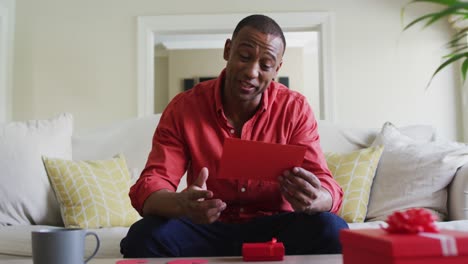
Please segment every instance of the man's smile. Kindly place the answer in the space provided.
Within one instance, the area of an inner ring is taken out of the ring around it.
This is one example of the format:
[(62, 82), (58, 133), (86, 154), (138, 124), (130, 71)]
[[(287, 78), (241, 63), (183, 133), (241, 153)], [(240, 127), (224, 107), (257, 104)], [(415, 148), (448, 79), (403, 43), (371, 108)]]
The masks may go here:
[(257, 87), (257, 86), (249, 82), (245, 81), (240, 81), (240, 85), (239, 87), (242, 93), (243, 92), (250, 92), (254, 91)]

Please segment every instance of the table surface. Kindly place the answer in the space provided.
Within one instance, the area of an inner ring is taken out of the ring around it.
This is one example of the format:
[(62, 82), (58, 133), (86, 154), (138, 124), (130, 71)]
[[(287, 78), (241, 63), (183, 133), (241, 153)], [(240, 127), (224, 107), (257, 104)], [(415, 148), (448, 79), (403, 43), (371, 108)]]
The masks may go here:
[[(264, 263), (299, 264), (304, 264), (308, 263), (319, 264), (342, 264), (342, 257), (339, 253), (338, 255), (311, 255), (289, 256), (285, 256), (285, 259), (282, 261), (258, 262), (247, 262), (245, 263), (260, 264)], [(226, 264), (243, 263), (242, 258), (240, 257), (214, 257), (212, 258), (203, 258), (208, 260), (208, 263), (219, 264)], [(31, 264), (33, 263), (31, 258), (23, 258), (25, 259), (20, 259), (0, 260), (0, 264)], [(133, 262), (133, 264), (141, 263), (152, 264), (164, 264), (177, 259), (171, 258), (160, 258), (156, 259), (146, 259), (147, 262), (142, 261), (138, 262)], [(89, 261), (87, 264), (113, 264), (117, 263), (120, 259), (111, 259), (97, 258)], [(131, 264), (128, 261), (127, 264)], [(121, 262), (124, 264), (125, 262)]]

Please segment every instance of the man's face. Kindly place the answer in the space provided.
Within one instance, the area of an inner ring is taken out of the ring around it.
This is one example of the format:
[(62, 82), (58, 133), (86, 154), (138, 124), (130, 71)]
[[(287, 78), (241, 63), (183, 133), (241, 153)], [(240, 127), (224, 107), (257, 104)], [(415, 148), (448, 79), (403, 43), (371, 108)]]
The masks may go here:
[(261, 99), (261, 95), (270, 84), (270, 83), (276, 76), (282, 64), (282, 56), (284, 47), (282, 42), (281, 37), (262, 33), (250, 27), (244, 27), (239, 31), (237, 35), (232, 41), (227, 39), (224, 50), (224, 58), (227, 62), (226, 71), (226, 77), (224, 90), (225, 98), (258, 104)]

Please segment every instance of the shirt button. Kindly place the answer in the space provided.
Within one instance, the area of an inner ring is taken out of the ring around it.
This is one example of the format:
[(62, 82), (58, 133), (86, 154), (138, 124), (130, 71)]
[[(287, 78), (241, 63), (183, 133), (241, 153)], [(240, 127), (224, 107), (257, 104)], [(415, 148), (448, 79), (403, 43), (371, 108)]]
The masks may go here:
[(244, 212), (244, 208), (240, 208), (239, 210), (241, 213)]
[(245, 192), (246, 190), (243, 186), (241, 189), (241, 192)]
[(231, 134), (234, 134), (235, 132), (234, 128), (233, 130), (232, 128), (230, 131)]

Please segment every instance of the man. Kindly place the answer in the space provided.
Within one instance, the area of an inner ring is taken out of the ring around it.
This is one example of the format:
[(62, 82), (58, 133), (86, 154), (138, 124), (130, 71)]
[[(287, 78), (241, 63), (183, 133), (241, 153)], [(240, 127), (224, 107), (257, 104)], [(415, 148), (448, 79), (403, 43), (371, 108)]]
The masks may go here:
[[(281, 67), (286, 44), (282, 30), (274, 20), (262, 15), (251, 15), (240, 21), (233, 33), (232, 38), (226, 40), (223, 57), (227, 62), (226, 67), (217, 79), (198, 84), (192, 89), (176, 96), (165, 109), (154, 135), (152, 148), (146, 166), (139, 179), (130, 191), (131, 202), (143, 217), (131, 227), (126, 237), (121, 241), (121, 251), (124, 257), (177, 257), (241, 255), (242, 243), (270, 241), (274, 237), (285, 244), (286, 254), (320, 254), (339, 253), (341, 249), (338, 239), (339, 230), (348, 227), (346, 223), (335, 214), (341, 206), (342, 190), (330, 174), (320, 146), (316, 120), (310, 107), (303, 96), (273, 81)], [(295, 167), (278, 176), (278, 182), (267, 182), (255, 179), (243, 180), (220, 179), (218, 173), (224, 139), (229, 137), (268, 142), (306, 146), (307, 150), (302, 168)], [(175, 192), (184, 172), (187, 171), (187, 187), (182, 193)]]

